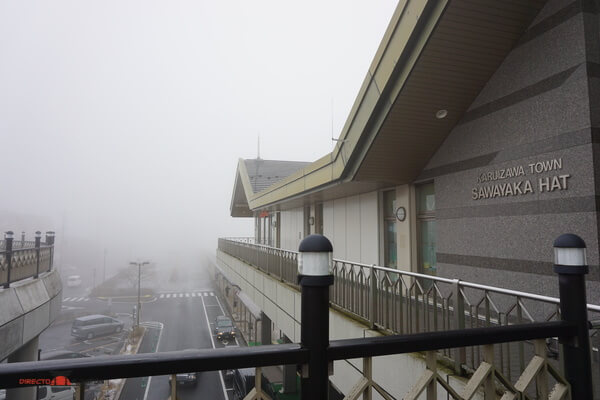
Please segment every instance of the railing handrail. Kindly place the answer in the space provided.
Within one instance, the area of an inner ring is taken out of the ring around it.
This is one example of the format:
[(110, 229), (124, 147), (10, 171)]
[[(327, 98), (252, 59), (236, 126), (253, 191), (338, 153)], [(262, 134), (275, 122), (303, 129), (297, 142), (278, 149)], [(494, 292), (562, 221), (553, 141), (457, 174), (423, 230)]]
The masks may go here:
[[(541, 295), (504, 288), (485, 285), (467, 281), (434, 276), (408, 271), (395, 269), (387, 267), (339, 259), (332, 259), (337, 263), (354, 265), (365, 268), (373, 268), (376, 270), (422, 279), (452, 284), (458, 281), (459, 286), (476, 289), (484, 290), (490, 292), (515, 296), (524, 299), (541, 301), (546, 303), (558, 305), (560, 302), (559, 298)], [(264, 245), (241, 242), (234, 240), (236, 238), (223, 238), (223, 239), (246, 245), (254, 246), (291, 253), (298, 254), (298, 252)], [(600, 312), (600, 305), (588, 304), (588, 311)]]
[[(250, 347), (230, 347), (214, 349), (189, 350), (129, 355), (100, 356), (96, 357), (11, 363), (0, 364), (0, 387), (18, 387), (19, 379), (48, 379), (69, 371), (68, 378), (74, 382), (163, 375), (188, 372), (200, 372), (261, 366), (292, 364), (306, 364), (308, 360), (309, 350), (296, 343)], [(552, 337), (557, 336), (574, 336), (578, 330), (573, 322), (559, 321), (486, 328), (478, 328), (457, 330), (442, 332), (431, 332), (370, 338), (347, 339), (331, 341), (326, 355), (330, 361), (346, 359), (418, 352), (450, 347), (463, 347), (481, 344), (491, 344)]]
[(68, 372), (68, 378), (76, 382), (92, 380), (103, 380), (117, 378), (125, 378), (164, 375), (188, 372), (198, 372), (289, 364), (305, 364), (308, 360), (308, 350), (297, 344), (288, 344), (270, 345), (247, 347), (231, 347), (212, 349), (187, 350), (127, 355), (116, 355), (54, 360), (36, 361), (0, 364), (0, 388), (18, 387), (19, 379), (45, 379), (54, 377)]

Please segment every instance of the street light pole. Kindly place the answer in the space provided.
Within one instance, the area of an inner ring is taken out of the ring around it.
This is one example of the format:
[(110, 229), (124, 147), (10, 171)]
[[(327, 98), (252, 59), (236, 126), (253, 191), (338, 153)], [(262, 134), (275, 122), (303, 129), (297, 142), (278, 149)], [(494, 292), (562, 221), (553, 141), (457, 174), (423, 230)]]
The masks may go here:
[(137, 299), (138, 299), (137, 303), (136, 322), (136, 326), (139, 326), (140, 321), (141, 301), (141, 266), (149, 264), (149, 262), (145, 261), (147, 262), (130, 262), (130, 265), (136, 266), (137, 264), (138, 268), (138, 294)]

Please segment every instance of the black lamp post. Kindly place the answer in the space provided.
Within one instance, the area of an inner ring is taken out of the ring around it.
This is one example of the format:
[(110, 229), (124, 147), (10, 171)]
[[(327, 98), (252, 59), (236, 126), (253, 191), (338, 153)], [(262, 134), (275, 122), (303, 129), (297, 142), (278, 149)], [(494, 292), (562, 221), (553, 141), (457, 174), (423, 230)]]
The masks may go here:
[(141, 301), (141, 266), (149, 264), (149, 262), (145, 261), (147, 262), (130, 262), (130, 265), (134, 266), (138, 266), (138, 298), (136, 316), (136, 326), (139, 326), (140, 321)]
[(37, 279), (39, 275), (40, 257), (41, 232), (36, 230), (35, 235), (35, 239), (36, 259), (36, 271), (35, 278)]
[(13, 231), (7, 231), (4, 236), (5, 242), (5, 254), (7, 265), (7, 279), (4, 285), (4, 288), (10, 288), (11, 277), (10, 277), (12, 265), (12, 248), (14, 235)]
[(308, 371), (302, 371), (301, 388), (302, 399), (320, 400), (328, 399), (328, 369), (327, 350), (329, 346), (329, 286), (333, 284), (334, 279), (332, 273), (332, 244), (326, 237), (316, 234), (308, 236), (300, 242), (298, 261), (298, 281), (301, 287), (301, 346), (309, 350)]
[(574, 323), (577, 327), (577, 335), (573, 337), (562, 337), (558, 339), (563, 346), (563, 362), (565, 377), (571, 385), (572, 399), (593, 399), (593, 393), (591, 369), (589, 333), (589, 324), (587, 314), (585, 276), (589, 271), (586, 258), (586, 245), (583, 239), (573, 234), (563, 234), (554, 241), (554, 270), (559, 276), (560, 307), (562, 320)]

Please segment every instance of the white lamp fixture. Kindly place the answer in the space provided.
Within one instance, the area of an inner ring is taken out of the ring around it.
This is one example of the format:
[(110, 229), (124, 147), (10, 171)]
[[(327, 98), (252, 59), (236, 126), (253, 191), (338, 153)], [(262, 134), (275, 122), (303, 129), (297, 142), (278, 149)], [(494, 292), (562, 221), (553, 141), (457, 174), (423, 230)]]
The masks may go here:
[(441, 109), (436, 112), (435, 116), (437, 119), (441, 119), (445, 118), (448, 114), (448, 111), (445, 109)]
[(333, 249), (331, 243), (326, 237), (316, 234), (307, 236), (300, 244), (298, 259), (298, 274), (304, 276), (327, 276), (333, 273), (332, 253)]
[(555, 271), (561, 273), (587, 273), (588, 269), (586, 251), (586, 245), (583, 239), (574, 234), (563, 234), (556, 239), (553, 244), (554, 250), (554, 257)]

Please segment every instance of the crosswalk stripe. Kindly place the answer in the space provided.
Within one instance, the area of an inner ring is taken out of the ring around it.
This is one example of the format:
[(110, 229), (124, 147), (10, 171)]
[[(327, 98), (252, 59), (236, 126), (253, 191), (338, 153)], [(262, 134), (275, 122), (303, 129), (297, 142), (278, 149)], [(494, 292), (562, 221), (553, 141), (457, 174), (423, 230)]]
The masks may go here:
[(214, 293), (212, 292), (210, 292), (210, 296), (214, 296)]
[(163, 297), (164, 299), (164, 296), (166, 295), (162, 294), (158, 297), (162, 299)]
[(204, 296), (207, 297), (208, 295), (208, 293), (206, 292), (204, 292)]
[(185, 293), (185, 297), (190, 297), (189, 293)]
[(70, 301), (71, 298), (69, 297), (65, 298), (64, 297), (63, 301)]
[(81, 298), (78, 298), (74, 301), (78, 302), (82, 301), (84, 298), (80, 297)]
[(89, 298), (86, 297), (84, 300), (85, 302), (89, 301)]
[(196, 297), (196, 293), (191, 293), (192, 297)]
[(183, 296), (184, 295), (180, 293), (179, 296), (179, 298), (182, 298)]
[(170, 298), (171, 296), (171, 294), (167, 294), (166, 297), (166, 298)]

